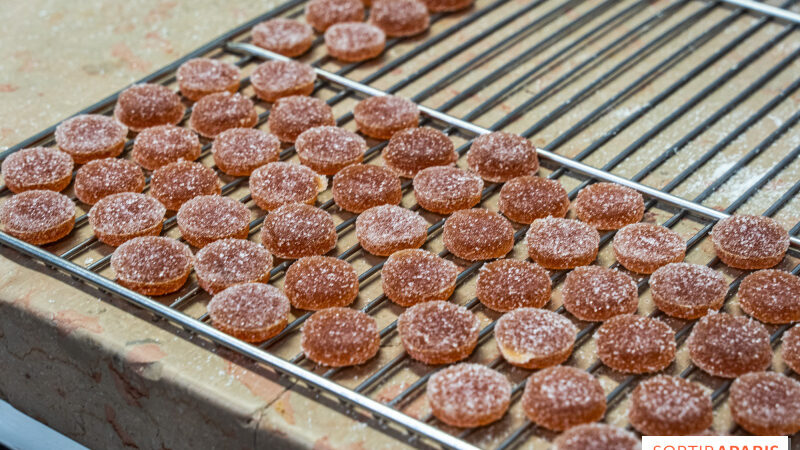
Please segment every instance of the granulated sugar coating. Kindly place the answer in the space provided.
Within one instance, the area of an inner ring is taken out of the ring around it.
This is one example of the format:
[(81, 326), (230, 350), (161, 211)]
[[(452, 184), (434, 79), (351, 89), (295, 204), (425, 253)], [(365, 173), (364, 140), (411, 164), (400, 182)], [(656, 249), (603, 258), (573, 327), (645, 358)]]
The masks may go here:
[(356, 22), (344, 22), (332, 25), (325, 31), (324, 38), (328, 54), (344, 62), (361, 62), (379, 56), (384, 50), (386, 38), (385, 33), (379, 28), (371, 24)]
[(771, 218), (762, 216), (742, 215), (734, 215), (718, 222), (712, 229), (711, 236), (717, 256), (728, 266), (741, 269), (763, 269), (775, 266), (781, 262), (789, 246), (790, 239), (787, 232), (778, 222)]
[(795, 322), (800, 320), (800, 277), (784, 271), (768, 269), (752, 273), (743, 279), (738, 290), (738, 297), (739, 305), (745, 313), (765, 323), (781, 324)]
[(370, 12), (369, 22), (383, 30), (388, 37), (404, 37), (416, 35), (424, 32), (429, 27), (429, 17), (427, 8), (424, 4), (417, 0), (377, 0), (373, 2)]
[(421, 0), (423, 2), (431, 13), (440, 12), (448, 12), (455, 11), (467, 8), (473, 3), (473, 0)]
[(158, 200), (140, 193), (123, 192), (107, 196), (98, 201), (89, 211), (89, 222), (96, 237), (102, 242), (112, 246), (118, 246), (135, 237), (152, 235), (157, 236), (161, 231), (166, 209)]
[(670, 263), (656, 270), (651, 276), (649, 282), (653, 301), (658, 308), (668, 315), (685, 319), (696, 319), (705, 315), (710, 311), (717, 311), (722, 307), (728, 287), (723, 275), (707, 266), (687, 263)]
[(427, 364), (448, 364), (464, 359), (472, 353), (477, 344), (480, 326), (479, 318), (465, 308), (445, 301), (431, 301), (418, 304), (409, 308), (397, 318), (397, 328), (404, 348), (412, 358)]
[(217, 195), (197, 196), (183, 204), (177, 214), (177, 223), (184, 239), (193, 246), (201, 248), (217, 240), (229, 238), (247, 239), (251, 217), (250, 210), (241, 202), (231, 198)]
[(436, 213), (446, 215), (459, 210), (472, 208), (480, 202), (484, 185), (483, 181), (477, 174), (452, 166), (434, 166), (423, 169), (414, 177), (413, 184), (415, 197), (420, 206), (425, 209)]
[[(114, 110), (114, 117), (129, 129), (137, 132), (150, 127), (169, 124), (175, 125), (183, 119), (185, 108), (178, 95), (167, 87), (157, 84), (138, 84), (130, 87), (119, 94)], [(99, 157), (113, 156), (117, 155), (106, 155)]]
[(196, 255), (195, 262), (195, 271), (200, 287), (213, 295), (233, 285), (251, 282), (261, 282), (266, 283), (269, 279), (272, 266), (272, 255), (262, 246), (254, 242), (244, 239), (223, 239), (211, 243), (202, 248)]
[(314, 204), (318, 193), (324, 191), (327, 187), (327, 179), (305, 166), (294, 163), (276, 161), (262, 166), (254, 171), (249, 180), (249, 188), (254, 201), (262, 209), (270, 211), (289, 203), (297, 203)]
[(533, 144), (522, 136), (505, 132), (493, 132), (479, 137), (474, 140), (467, 155), (467, 162), (471, 170), (477, 172), (484, 180), (492, 182), (504, 182), (519, 176), (534, 175), (538, 171), (539, 165), (536, 149)]
[(301, 163), (310, 167), (319, 173), (326, 175), (334, 175), (346, 166), (362, 162), (364, 153), (367, 149), (367, 145), (364, 139), (356, 133), (340, 128), (332, 126), (322, 126), (309, 129), (300, 134), (295, 141), (295, 148)]
[(154, 171), (151, 178), (150, 195), (160, 201), (167, 209), (176, 211), (187, 201), (197, 196), (206, 195), (220, 194), (221, 190), (217, 176), (214, 170), (199, 163), (189, 162), (182, 159), (159, 168)]
[(35, 245), (40, 245), (56, 241), (67, 235), (74, 228), (75, 214), (75, 207), (69, 197), (54, 191), (44, 190), (29, 190), (12, 196), (0, 206), (0, 221), (5, 232), (14, 237)]
[(212, 139), (222, 132), (232, 128), (249, 128), (257, 125), (258, 117), (253, 103), (249, 98), (238, 93), (220, 92), (202, 97), (193, 107), (189, 122), (189, 126), (202, 136)]
[(353, 164), (342, 169), (333, 177), (332, 188), (333, 198), (337, 205), (344, 210), (355, 213), (360, 213), (375, 206), (386, 205), (398, 205), (402, 198), (401, 181), (393, 172), (385, 167), (365, 164)]
[(426, 394), (433, 415), (443, 422), (452, 426), (466, 428), (478, 427), (492, 423), (502, 418), (510, 405), (511, 386), (506, 376), (497, 371), (478, 364), (460, 363), (437, 372), (432, 375), (427, 383)]
[(215, 163), (222, 172), (234, 176), (249, 176), (257, 168), (265, 164), (278, 160), (280, 151), (280, 141), (276, 136), (263, 131), (251, 128), (232, 128), (219, 134), (213, 142), (211, 149)]
[[(366, 135), (378, 139), (389, 139), (396, 133), (404, 129), (418, 127), (419, 111), (416, 104), (405, 98), (387, 95), (387, 96), (370, 97), (359, 102), (353, 110), (354, 118), (359, 130)], [(366, 27), (371, 25), (362, 24)]]
[(788, 366), (797, 373), (800, 374), (800, 326), (795, 325), (784, 333), (782, 341), (782, 358), (786, 365)]
[(575, 203), (575, 211), (579, 219), (600, 230), (615, 230), (642, 220), (644, 213), (644, 200), (640, 193), (631, 188), (613, 183), (600, 182), (585, 187), (578, 193)]
[(733, 378), (748, 372), (765, 370), (770, 364), (772, 356), (768, 331), (763, 325), (749, 318), (740, 316), (736, 317), (726, 313), (710, 313), (696, 323), (688, 340), (688, 347), (692, 362), (704, 371), (712, 375), (724, 378)]
[(305, 19), (317, 32), (325, 32), (331, 25), (344, 22), (361, 22), (364, 18), (364, 4), (359, 0), (311, 0), (306, 4), (305, 11)]
[(301, 133), (311, 128), (322, 126), (335, 126), (336, 122), (331, 108), (325, 101), (313, 97), (294, 95), (278, 99), (273, 105), (268, 120), (268, 125), (271, 132), (284, 142), (294, 142)]
[(300, 259), (293, 263), (286, 272), (284, 290), (292, 305), (296, 308), (315, 311), (333, 307), (343, 307), (349, 305), (356, 299), (359, 289), (358, 275), (354, 267), (346, 261), (338, 258), (323, 256), (308, 256)]
[(556, 217), (564, 217), (568, 211), (570, 203), (567, 192), (557, 180), (541, 178), (534, 176), (520, 176), (512, 179), (505, 183), (500, 191), (498, 205), (500, 212), (513, 221), (530, 225), (535, 219), (551, 216)]
[(800, 431), (800, 382), (779, 373), (771, 372), (758, 372), (743, 375), (736, 379), (731, 386), (729, 404), (734, 421), (752, 434), (768, 436), (792, 435)]
[(588, 265), (596, 259), (599, 246), (600, 237), (596, 229), (580, 221), (562, 218), (547, 217), (534, 220), (531, 224), (526, 239), (529, 257), (545, 268), (558, 270), (574, 268), (579, 266)]
[(280, 98), (295, 95), (309, 96), (313, 91), (316, 73), (310, 65), (293, 60), (283, 61), (274, 60), (265, 62), (257, 66), (250, 78), (251, 84), (258, 97), (267, 102), (273, 102)]
[(11, 154), (1, 162), (3, 180), (10, 191), (18, 193), (30, 190), (47, 190), (60, 191), (66, 188), (71, 180), (74, 164), (70, 155), (54, 148), (36, 147), (19, 150)]
[(665, 323), (657, 319), (629, 314), (623, 314), (611, 318), (604, 322), (595, 335), (598, 356), (604, 364), (617, 371), (625, 373), (650, 373), (659, 371), (667, 367), (675, 359), (676, 345), (673, 330)]
[(376, 355), (380, 347), (380, 338), (375, 319), (361, 311), (340, 307), (333, 307), (318, 311), (311, 315), (305, 323), (302, 330), (301, 345), (306, 356), (316, 363), (328, 366), (338, 367), (362, 364)]
[(659, 268), (670, 263), (675, 263), (683, 261), (686, 251), (686, 244), (680, 235), (665, 227), (646, 223), (635, 223), (624, 227), (615, 235), (612, 243), (615, 256), (618, 262), (630, 271), (643, 274), (650, 274)]
[(209, 94), (226, 91), (234, 94), (238, 90), (240, 83), (240, 71), (237, 66), (217, 59), (207, 58), (194, 58), (185, 62), (178, 68), (176, 76), (181, 93), (189, 99), (195, 101)]
[(621, 428), (615, 426), (599, 423), (594, 423), (590, 424), (585, 424), (570, 428), (559, 435), (554, 441), (554, 450), (641, 450), (641, 443), (639, 439), (636, 435)]
[(453, 143), (447, 135), (437, 129), (426, 127), (416, 127), (399, 131), (394, 134), (381, 154), (385, 165), (391, 169), (401, 177), (412, 178), (420, 171), (429, 167), (453, 165), (458, 157)]
[(278, 334), (287, 324), (291, 305), (285, 295), (277, 288), (268, 284), (256, 283), (246, 283), (229, 287), (213, 297), (208, 305), (208, 312), (213, 326), (226, 333), (244, 341), (254, 343), (262, 342)]
[(145, 176), (140, 167), (132, 161), (118, 158), (107, 158), (91, 161), (83, 166), (76, 172), (74, 187), (75, 196), (82, 202), (91, 205), (109, 195), (124, 192), (141, 193), (145, 186)]
[(388, 256), (397, 251), (407, 249), (419, 248), (424, 244), (427, 237), (428, 222), (415, 212), (395, 205), (379, 205), (366, 210), (357, 217), (355, 226), (358, 240), (364, 250), (374, 255), (383, 256)]
[(514, 246), (514, 234), (513, 229), (509, 221), (499, 214), (484, 209), (474, 208), (454, 212), (445, 222), (443, 229), (443, 242), (446, 249), (459, 258), (472, 261), (499, 258), (505, 256)]
[(663, 436), (668, 435), (693, 435), (703, 432), (711, 426), (713, 419), (713, 410), (711, 397), (699, 384), (674, 376), (659, 375), (640, 382), (634, 390), (631, 396), (631, 405), (628, 412), (628, 417), (632, 425), (640, 432), (645, 435)]
[(124, 125), (110, 117), (102, 115), (89, 114), (75, 116), (60, 123), (57, 127), (55, 133), (56, 144), (63, 151), (71, 155), (76, 164), (82, 164), (95, 159), (118, 156), (123, 150), (128, 130)]
[(384, 292), (389, 299), (400, 306), (412, 306), (419, 303), (438, 300), (447, 301), (454, 291), (459, 270), (454, 263), (426, 250), (418, 249), (406, 249), (391, 254), (384, 264), (381, 274), (382, 286)]
[(538, 369), (553, 366), (564, 362), (572, 352), (577, 333), (577, 329), (570, 320), (560, 314), (542, 309), (525, 307), (514, 310), (502, 316), (497, 322), (494, 333), (498, 348), (506, 361), (513, 365), (528, 369)]
[(587, 372), (573, 367), (561, 366), (547, 368), (533, 374), (528, 378), (522, 398), (522, 406), (528, 418), (536, 424), (548, 429), (558, 431), (565, 430), (577, 425), (598, 421), (603, 417), (606, 409), (606, 398), (602, 387), (596, 378)]
[(638, 307), (638, 292), (636, 283), (630, 276), (617, 270), (593, 265), (578, 267), (567, 274), (562, 291), (562, 299), (565, 309), (578, 319), (586, 321), (604, 321), (618, 315), (635, 313)]
[(267, 215), (263, 223), (261, 234), (262, 243), (272, 254), (280, 258), (293, 259), (309, 256), (325, 254), (336, 246), (337, 236), (332, 217), (326, 212), (310, 205), (294, 203), (284, 205)]
[(475, 295), (483, 305), (495, 311), (506, 312), (522, 307), (541, 308), (550, 300), (551, 288), (551, 281), (546, 271), (538, 264), (526, 261), (509, 259), (500, 259), (486, 264), (481, 268), (477, 279)]
[(312, 27), (300, 21), (282, 18), (275, 18), (260, 23), (254, 26), (251, 32), (253, 44), (271, 51), (290, 57), (296, 57), (306, 52), (312, 46), (314, 34)]
[(132, 152), (132, 158), (145, 169), (154, 170), (179, 160), (194, 161), (200, 156), (202, 146), (196, 134), (188, 129), (171, 125), (165, 125), (148, 128), (139, 133), (135, 139)]
[(111, 266), (116, 274), (116, 281), (123, 286), (145, 295), (162, 295), (177, 291), (185, 282), (191, 270), (193, 262), (192, 252), (188, 246), (172, 238), (157, 236), (145, 236), (132, 239), (119, 246), (114, 252), (111, 259)]

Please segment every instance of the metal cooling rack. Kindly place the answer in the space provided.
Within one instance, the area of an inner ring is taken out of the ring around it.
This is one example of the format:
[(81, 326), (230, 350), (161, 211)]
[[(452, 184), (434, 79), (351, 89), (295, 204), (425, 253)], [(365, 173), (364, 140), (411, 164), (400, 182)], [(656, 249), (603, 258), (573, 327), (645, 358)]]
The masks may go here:
[[(646, 220), (672, 228), (687, 239), (687, 261), (707, 264), (721, 270), (731, 282), (725, 309), (739, 314), (734, 297), (744, 273), (724, 266), (714, 257), (707, 236), (715, 221), (737, 211), (773, 216), (791, 228), (792, 247), (781, 268), (800, 273), (800, 161), (799, 120), (800, 16), (793, 12), (794, 0), (775, 5), (744, 0), (694, 1), (478, 0), (474, 8), (459, 14), (434, 14), (430, 31), (418, 39), (390, 39), (383, 57), (375, 61), (343, 65), (326, 56), (320, 38), (303, 60), (315, 65), (319, 79), (314, 94), (333, 106), (339, 125), (353, 128), (351, 108), (359, 98), (390, 93), (408, 97), (421, 105), (424, 125), (442, 129), (457, 143), (459, 155), (465, 154), (473, 137), (501, 128), (534, 139), (543, 160), (540, 175), (560, 179), (573, 199), (581, 187), (600, 180), (617, 182), (641, 191), (647, 198)], [(0, 242), (85, 282), (124, 299), (205, 338), (247, 356), (345, 404), (355, 412), (379, 418), (378, 426), (417, 447), (475, 448), (545, 447), (555, 435), (528, 422), (517, 401), (529, 372), (507, 365), (497, 353), (491, 333), (498, 314), (485, 309), (474, 297), (474, 276), (482, 264), (456, 261), (462, 267), (453, 301), (467, 306), (482, 319), (479, 347), (468, 360), (485, 364), (507, 374), (515, 387), (511, 410), (502, 421), (476, 430), (455, 430), (436, 421), (427, 410), (423, 393), (428, 376), (440, 369), (411, 361), (398, 344), (394, 322), (401, 309), (386, 300), (377, 281), (384, 260), (362, 253), (353, 232), (354, 215), (337, 210), (329, 192), (321, 193), (318, 206), (329, 211), (337, 223), (339, 243), (332, 254), (349, 261), (360, 271), (360, 296), (354, 305), (377, 318), (383, 345), (378, 357), (360, 367), (325, 370), (305, 360), (299, 349), (299, 328), (309, 315), (295, 310), (285, 331), (256, 348), (209, 327), (205, 307), (208, 298), (193, 278), (175, 295), (151, 299), (117, 285), (108, 267), (111, 249), (95, 240), (80, 213), (74, 230), (66, 240), (39, 248), (0, 233)], [(249, 44), (248, 30), (256, 23), (274, 16), (300, 17), (303, 1), (294, 0), (231, 31), (142, 80), (175, 87), (174, 70), (189, 57), (208, 56), (234, 62), (248, 74), (260, 60), (283, 58)], [(607, 422), (626, 427), (627, 395), (641, 377), (620, 375), (604, 367), (595, 356), (592, 335), (598, 325), (575, 320), (560, 305), (560, 283), (566, 272), (553, 272), (554, 292), (549, 307), (570, 317), (580, 328), (573, 356), (565, 363), (591, 371), (607, 389)], [(725, 398), (730, 382), (705, 375), (688, 362), (683, 343), (694, 323), (666, 317), (651, 306), (646, 277), (635, 276), (640, 288), (640, 313), (663, 319), (675, 330), (680, 349), (675, 363), (664, 371), (695, 380), (709, 388), (716, 408), (715, 430), (740, 433), (726, 416)], [(250, 224), (253, 236), (265, 214), (253, 206), (244, 179), (219, 175), (225, 183), (222, 192), (250, 206), (260, 217)], [(438, 233), (445, 217), (420, 211), (431, 222), (426, 248), (448, 258)], [(0, 159), (23, 147), (53, 144), (53, 126), (1, 153)], [(598, 264), (617, 267), (608, 245), (614, 233), (603, 234)], [(255, 98), (246, 77), (240, 90), (255, 99), (262, 128), (269, 113), (268, 105)], [(115, 94), (80, 112), (109, 114), (116, 98)], [(517, 245), (509, 257), (525, 258), (523, 238), (528, 228), (515, 225)], [(481, 205), (496, 210), (497, 184), (486, 186)], [(364, 160), (375, 163), (385, 142), (372, 141)], [(271, 282), (279, 285), (290, 260), (274, 267)], [(403, 205), (418, 211), (407, 180)], [(777, 346), (786, 326), (770, 326), (772, 343)], [(166, 220), (163, 233), (177, 237), (174, 216)], [(207, 141), (200, 161), (213, 166)], [(282, 159), (296, 158), (291, 146), (282, 151)], [(773, 370), (786, 370), (777, 358)]]

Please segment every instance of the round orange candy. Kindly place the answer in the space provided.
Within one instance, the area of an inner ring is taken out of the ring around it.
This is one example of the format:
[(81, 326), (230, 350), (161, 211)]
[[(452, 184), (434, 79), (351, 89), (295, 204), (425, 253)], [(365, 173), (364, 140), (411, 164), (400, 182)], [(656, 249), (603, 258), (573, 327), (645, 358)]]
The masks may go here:
[(211, 149), (215, 163), (222, 172), (234, 176), (250, 176), (255, 169), (269, 163), (278, 160), (280, 151), (280, 141), (272, 134), (252, 128), (232, 128), (220, 133), (213, 142)]
[(643, 434), (659, 436), (672, 435), (682, 436), (700, 434), (711, 426), (713, 419), (713, 410), (711, 398), (700, 385), (679, 377), (660, 375), (643, 381), (637, 385), (631, 396), (631, 405), (628, 412), (628, 416), (632, 425)]
[(680, 262), (684, 259), (686, 251), (686, 244), (678, 234), (665, 227), (647, 223), (635, 223), (624, 227), (615, 235), (612, 243), (615, 256), (618, 262), (630, 271), (643, 274), (650, 274), (659, 268), (668, 264)]
[(435, 166), (446, 166), (454, 164), (458, 158), (453, 143), (447, 135), (437, 129), (426, 127), (415, 127), (399, 131), (393, 134), (386, 147), (382, 150), (381, 155), (386, 166), (402, 177), (412, 178), (424, 169)]
[(135, 237), (152, 235), (156, 236), (161, 232), (166, 209), (159, 201), (153, 198), (139, 193), (124, 192), (107, 196), (98, 201), (89, 211), (89, 222), (96, 237), (102, 242), (112, 246), (118, 246)]
[(325, 32), (332, 24), (347, 22), (361, 22), (364, 18), (364, 5), (361, 0), (311, 0), (306, 4), (305, 11), (305, 19), (313, 28), (319, 32)]
[(667, 367), (675, 359), (676, 345), (673, 330), (666, 324), (658, 319), (639, 316), (632, 314), (625, 314), (615, 316), (607, 320), (599, 329), (596, 334), (597, 354), (602, 362), (613, 369), (625, 373), (650, 373), (659, 371)]
[(356, 299), (359, 289), (358, 275), (354, 267), (342, 259), (318, 255), (301, 258), (291, 265), (286, 272), (284, 290), (292, 305), (296, 308), (315, 311), (333, 307), (343, 307), (349, 305)]
[(325, 31), (324, 38), (327, 50), (330, 55), (344, 62), (359, 62), (374, 58), (380, 55), (385, 48), (386, 34), (379, 28), (370, 24), (358, 22), (345, 22), (332, 25)]
[(477, 174), (452, 166), (432, 166), (418, 172), (413, 181), (415, 198), (422, 208), (443, 215), (452, 213), (459, 210), (472, 208), (480, 202), (484, 185), (483, 181)]
[(254, 282), (266, 283), (269, 279), (272, 266), (272, 256), (267, 250), (257, 243), (244, 239), (221, 239), (207, 245), (197, 252), (194, 266), (200, 287), (213, 295), (218, 293), (231, 286), (238, 284)]
[(417, 0), (377, 0), (372, 3), (369, 18), (370, 23), (380, 28), (385, 32), (386, 36), (393, 37), (404, 37), (416, 35), (424, 32), (429, 27), (429, 17), (426, 5)]
[(251, 32), (253, 44), (279, 54), (290, 57), (296, 57), (308, 51), (312, 44), (314, 35), (312, 27), (300, 21), (282, 18), (274, 18), (258, 24), (253, 27)]
[(788, 249), (790, 240), (787, 232), (778, 222), (771, 218), (762, 216), (742, 215), (734, 215), (718, 222), (713, 228), (711, 234), (712, 241), (717, 255), (724, 263), (731, 267), (750, 270), (770, 268), (780, 263)]
[(565, 217), (570, 205), (567, 192), (557, 180), (542, 178), (534, 176), (521, 176), (512, 179), (505, 183), (500, 191), (498, 203), (499, 210), (509, 219), (519, 223), (530, 224), (536, 219), (544, 218), (550, 216), (561, 218)]
[(577, 267), (567, 274), (562, 291), (562, 299), (565, 309), (578, 319), (586, 321), (604, 321), (618, 315), (635, 313), (638, 307), (638, 292), (636, 283), (630, 276), (617, 270), (594, 265)]
[(172, 125), (164, 125), (144, 129), (135, 139), (132, 152), (132, 158), (145, 169), (154, 170), (179, 160), (194, 161), (200, 156), (202, 147), (196, 134), (190, 130)]
[(181, 206), (177, 214), (177, 223), (183, 237), (187, 242), (196, 247), (201, 248), (217, 240), (232, 238), (247, 239), (251, 217), (250, 210), (242, 203), (234, 199), (217, 195), (206, 195), (192, 198)]
[(535, 373), (528, 378), (521, 401), (524, 412), (531, 421), (538, 425), (551, 430), (560, 431), (579, 425), (600, 420), (604, 415), (606, 408), (606, 398), (602, 387), (596, 378), (587, 372), (573, 367), (561, 366), (547, 368)]
[(345, 129), (331, 126), (321, 126), (308, 129), (299, 135), (295, 142), (296, 151), (302, 164), (310, 167), (318, 173), (326, 175), (334, 175), (345, 167), (362, 162), (364, 154), (367, 150), (367, 144), (361, 136)]
[(494, 332), (497, 345), (504, 359), (512, 365), (528, 369), (539, 369), (559, 364), (567, 360), (572, 352), (577, 333), (577, 329), (570, 320), (559, 314), (554, 312), (536, 308), (522, 307), (503, 315), (497, 322)]
[(259, 283), (246, 283), (232, 286), (215, 295), (208, 304), (208, 313), (214, 327), (239, 339), (252, 343), (262, 342), (278, 334), (287, 325), (290, 308), (289, 302), (284, 294), (278, 289), (270, 285)]
[(427, 364), (446, 364), (456, 362), (469, 356), (476, 347), (479, 333), (480, 321), (476, 316), (464, 307), (443, 301), (431, 301), (417, 304), (409, 308), (400, 315), (397, 320), (397, 328), (403, 345), (406, 351), (412, 358)]
[(47, 190), (60, 191), (66, 188), (71, 181), (74, 164), (70, 155), (54, 148), (35, 147), (20, 150), (9, 155), (2, 163), (2, 175), (7, 188), (12, 192), (18, 193), (30, 190)]
[(401, 182), (399, 178), (390, 170), (385, 167), (365, 164), (353, 164), (342, 169), (333, 177), (332, 188), (333, 199), (340, 208), (355, 213), (360, 213), (368, 209), (385, 204), (392, 205), (398, 205), (402, 198)]
[(642, 220), (645, 207), (642, 195), (634, 189), (619, 184), (602, 182), (589, 185), (578, 193), (575, 203), (575, 211), (579, 219), (600, 230), (615, 230)]
[[(116, 105), (114, 109), (114, 117), (129, 129), (137, 132), (150, 127), (169, 124), (174, 125), (182, 120), (186, 109), (176, 93), (164, 86), (153, 84), (140, 84), (132, 86), (125, 90), (118, 96)], [(117, 156), (108, 154), (99, 157)]]
[(257, 125), (258, 117), (252, 101), (239, 93), (221, 92), (207, 95), (198, 100), (193, 107), (189, 122), (190, 127), (202, 136), (212, 139), (224, 131), (233, 128), (249, 128)]
[(351, 366), (364, 363), (376, 355), (380, 347), (380, 337), (375, 319), (361, 311), (340, 307), (333, 307), (318, 311), (311, 315), (305, 323), (302, 330), (301, 346), (306, 356), (311, 360), (319, 364), (335, 367)]
[(151, 181), (150, 195), (157, 199), (169, 210), (177, 211), (184, 203), (197, 196), (220, 194), (219, 180), (214, 171), (210, 168), (198, 163), (180, 160), (154, 170)]
[(725, 378), (734, 378), (748, 372), (765, 370), (770, 364), (772, 357), (771, 347), (769, 341), (769, 334), (764, 326), (754, 320), (744, 317), (736, 317), (726, 313), (712, 313), (702, 318), (696, 323), (688, 340), (689, 353), (693, 363), (704, 371), (714, 376)]
[(260, 208), (270, 211), (289, 203), (298, 203), (313, 204), (316, 200), (318, 193), (325, 191), (328, 180), (307, 167), (294, 163), (275, 161), (262, 166), (255, 170), (250, 177), (249, 186), (253, 199)]
[(800, 277), (784, 271), (769, 269), (758, 271), (750, 274), (743, 279), (738, 290), (738, 301), (744, 312), (762, 322), (779, 324), (796, 322), (800, 320)]
[(723, 305), (728, 288), (727, 284), (722, 274), (706, 266), (686, 263), (670, 263), (656, 270), (651, 276), (649, 282), (653, 301), (658, 308), (670, 316), (686, 319), (696, 319), (705, 315), (710, 311), (719, 310)]
[(262, 226), (261, 237), (263, 245), (274, 255), (280, 258), (293, 259), (309, 256), (325, 254), (336, 246), (337, 236), (333, 220), (327, 212), (309, 205), (296, 203), (292, 203), (281, 206), (267, 215)]
[[(93, 114), (79, 115), (66, 120), (58, 125), (55, 132), (56, 143), (61, 150), (69, 154), (76, 164), (83, 164), (91, 160), (119, 156), (123, 151), (128, 130), (124, 125), (108, 116)], [(181, 118), (184, 113), (181, 109)]]
[(91, 205), (96, 203), (101, 199), (110, 195), (125, 192), (141, 193), (145, 186), (145, 176), (140, 167), (132, 161), (116, 158), (108, 158), (104, 159), (93, 160), (79, 168), (75, 177), (74, 189), (76, 197), (82, 202)]
[(378, 139), (389, 139), (396, 133), (404, 129), (417, 127), (419, 120), (419, 111), (416, 104), (404, 98), (386, 95), (368, 98), (359, 102), (353, 110), (354, 118), (359, 130), (366, 135)]
[(549, 301), (551, 292), (551, 281), (546, 271), (540, 266), (532, 262), (509, 259), (502, 259), (486, 263), (480, 270), (476, 286), (476, 297), (487, 307), (495, 311), (506, 312), (524, 307), (541, 308)]
[(554, 450), (584, 450), (588, 449), (597, 450), (641, 450), (641, 444), (640, 439), (634, 434), (621, 428), (607, 424), (597, 423), (590, 423), (576, 426), (568, 429), (559, 435), (554, 442)]
[(378, 256), (388, 256), (399, 250), (418, 248), (423, 245), (427, 237), (428, 222), (417, 213), (395, 205), (381, 205), (368, 209), (359, 215), (356, 220), (356, 234), (360, 244), (365, 251)]
[(736, 379), (730, 387), (730, 398), (729, 402), (731, 413), (735, 422), (751, 433), (758, 435), (769, 436), (792, 435), (800, 431), (800, 382), (780, 373), (770, 372), (755, 372), (745, 374)]
[(504, 182), (519, 176), (533, 175), (538, 171), (539, 165), (536, 149), (532, 143), (521, 136), (505, 132), (493, 132), (479, 137), (474, 140), (467, 155), (467, 162), (470, 168), (481, 176), (484, 180), (492, 182)]
[(309, 129), (321, 126), (335, 126), (336, 122), (331, 108), (326, 102), (320, 99), (306, 96), (294, 95), (278, 99), (273, 105), (268, 120), (268, 125), (271, 132), (284, 142), (294, 142), (300, 134)]
[(600, 240), (597, 230), (580, 221), (561, 218), (547, 217), (534, 220), (531, 225), (526, 238), (529, 257), (545, 268), (557, 270), (567, 269), (589, 264), (596, 259)]
[(800, 326), (795, 325), (784, 333), (782, 341), (782, 356), (784, 363), (797, 373), (800, 373)]
[(75, 221), (75, 207), (69, 197), (54, 191), (44, 190), (30, 190), (13, 195), (0, 206), (0, 220), (6, 233), (14, 237), (35, 245), (40, 245), (54, 242), (66, 236), (72, 231)]
[(217, 59), (207, 58), (194, 58), (185, 62), (178, 68), (176, 76), (181, 93), (191, 100), (196, 101), (209, 94), (226, 91), (232, 93), (237, 92), (240, 84), (240, 71), (237, 66)]
[(496, 213), (483, 209), (477, 208), (457, 211), (447, 218), (443, 227), (443, 242), (448, 251), (460, 258), (472, 261), (498, 258), (507, 254), (512, 248), (514, 244), (514, 232), (508, 220)]
[(434, 416), (446, 424), (457, 427), (468, 428), (477, 427), (489, 424), (501, 419), (506, 412), (510, 404), (511, 386), (506, 376), (497, 371), (478, 364), (460, 363), (437, 372), (431, 376), (426, 388), (426, 395)]
[(274, 102), (280, 98), (295, 95), (307, 96), (313, 92), (316, 75), (314, 68), (307, 64), (292, 60), (284, 61), (274, 60), (259, 64), (250, 76), (251, 84), (258, 97), (267, 102)]
[(381, 278), (383, 291), (390, 300), (401, 306), (412, 306), (419, 303), (430, 301), (446, 301), (454, 291), (459, 271), (458, 267), (452, 262), (426, 250), (418, 249), (407, 249), (392, 253), (387, 259), (381, 272)]
[(142, 236), (130, 240), (119, 246), (114, 252), (111, 259), (111, 266), (116, 274), (116, 281), (123, 286), (145, 295), (163, 295), (177, 291), (184, 285), (192, 268), (193, 262), (192, 252), (188, 246), (172, 238), (157, 236)]
[(449, 12), (456, 11), (470, 7), (474, 0), (421, 0), (423, 2), (431, 13), (442, 12)]

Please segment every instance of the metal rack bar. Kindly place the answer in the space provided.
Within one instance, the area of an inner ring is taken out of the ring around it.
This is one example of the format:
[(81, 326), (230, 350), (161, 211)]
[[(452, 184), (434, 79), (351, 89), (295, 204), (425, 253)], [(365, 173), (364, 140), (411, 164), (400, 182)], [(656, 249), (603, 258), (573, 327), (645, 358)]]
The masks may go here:
[(800, 24), (800, 14), (795, 13), (786, 9), (772, 6), (764, 3), (752, 0), (720, 0), (726, 3), (748, 9), (749, 10), (758, 12), (766, 15), (798, 24)]

